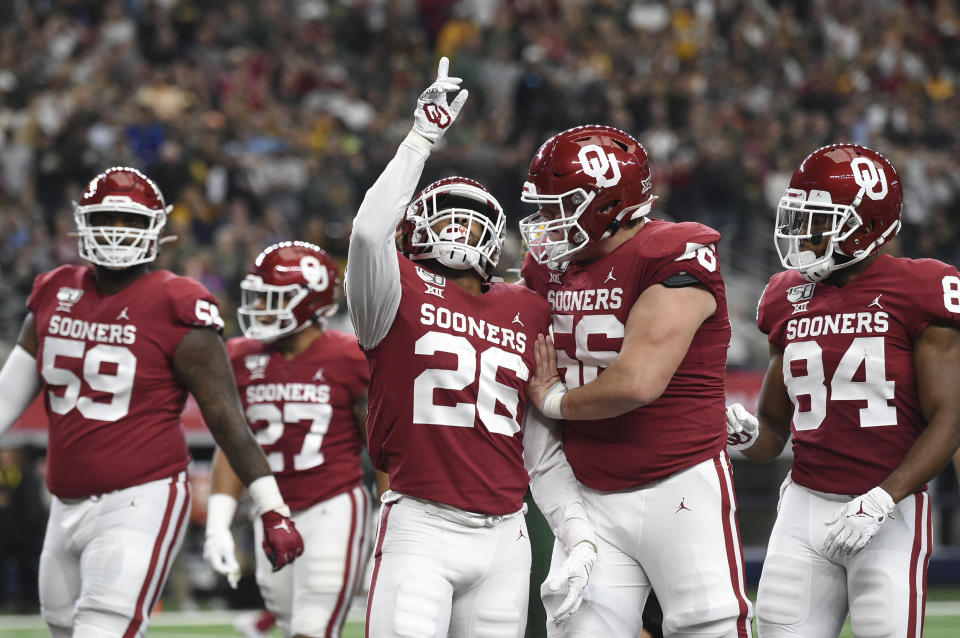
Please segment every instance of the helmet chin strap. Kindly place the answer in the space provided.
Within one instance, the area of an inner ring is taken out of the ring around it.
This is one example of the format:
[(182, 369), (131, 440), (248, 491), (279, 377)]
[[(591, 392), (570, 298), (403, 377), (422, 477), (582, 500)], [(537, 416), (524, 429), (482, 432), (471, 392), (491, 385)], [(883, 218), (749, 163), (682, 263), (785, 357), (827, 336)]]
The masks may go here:
[(799, 272), (806, 281), (814, 283), (818, 282), (829, 276), (834, 269), (835, 265), (835, 260), (832, 254), (828, 259), (809, 267), (805, 267), (805, 264), (811, 264), (817, 260), (816, 254), (812, 251), (807, 250), (798, 252), (795, 259)]

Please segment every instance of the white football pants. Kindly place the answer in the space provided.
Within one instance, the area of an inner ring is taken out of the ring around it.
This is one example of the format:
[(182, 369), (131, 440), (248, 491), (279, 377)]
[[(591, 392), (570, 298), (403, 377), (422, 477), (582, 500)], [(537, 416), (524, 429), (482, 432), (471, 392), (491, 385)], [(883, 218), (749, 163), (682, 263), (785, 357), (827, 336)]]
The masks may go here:
[(375, 564), (368, 602), (366, 638), (521, 638), (525, 630), (531, 560), (529, 538), (522, 511), (509, 516), (484, 516), (445, 506), (403, 496), (398, 501), (385, 503), (382, 507), (375, 551)]
[(369, 546), (368, 527), (371, 506), (368, 492), (361, 484), (348, 491), (295, 513), (291, 517), (304, 540), (304, 553), (291, 564), (275, 572), (262, 548), (263, 526), (259, 516), (254, 519), (256, 579), (267, 607), (276, 617), (278, 626), (285, 636), (300, 635), (314, 637), (340, 636), (347, 613), (359, 585)]
[(133, 638), (145, 635), (150, 615), (160, 595), (171, 565), (182, 541), (191, 501), (190, 491), (184, 471), (176, 476), (84, 499), (53, 499), (40, 562), (39, 584), (42, 614), (53, 638)]
[[(668, 637), (713, 638), (750, 638), (751, 610), (745, 589), (741, 543), (736, 518), (736, 505), (730, 463), (725, 451), (719, 456), (690, 467), (653, 484), (620, 492), (599, 492), (581, 485), (585, 505), (598, 534), (598, 555), (580, 610), (559, 627), (548, 622), (549, 637), (592, 638), (636, 637), (640, 635), (642, 610), (652, 586), (663, 610), (663, 634)], [(553, 593), (543, 584), (540, 594), (550, 617), (563, 600), (561, 593)], [(559, 567), (567, 556), (560, 544), (555, 542), (550, 571)]]
[(790, 483), (784, 492), (769, 543), (760, 581), (757, 602), (758, 631), (762, 638), (834, 638), (840, 633), (848, 613), (854, 634), (860, 638), (920, 638), (926, 599), (926, 569), (930, 555), (931, 518), (928, 493), (923, 492), (909, 496), (899, 503), (895, 512), (866, 547), (854, 556), (831, 560), (823, 556), (822, 547), (828, 529), (825, 523), (854, 496), (824, 494)]

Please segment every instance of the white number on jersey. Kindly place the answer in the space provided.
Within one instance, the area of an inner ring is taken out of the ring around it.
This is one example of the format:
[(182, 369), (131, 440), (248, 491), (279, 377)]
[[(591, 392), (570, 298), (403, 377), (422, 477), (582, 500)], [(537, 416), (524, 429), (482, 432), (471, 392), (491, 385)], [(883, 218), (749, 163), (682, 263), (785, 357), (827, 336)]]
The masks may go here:
[[(306, 420), (311, 420), (311, 426), (304, 439), (301, 449), (293, 458), (293, 471), (303, 471), (319, 466), (324, 462), (324, 455), (320, 450), (323, 439), (329, 427), (333, 410), (330, 404), (302, 403), (284, 403), (283, 410), (271, 403), (251, 404), (246, 411), (247, 422), (267, 421), (267, 427), (256, 432), (256, 440), (262, 446), (275, 444), (284, 434), (285, 426), (299, 423)], [(275, 451), (266, 455), (271, 471), (275, 473), (284, 471), (284, 460), (282, 451)]]
[(207, 326), (213, 326), (222, 329), (224, 326), (224, 322), (219, 312), (217, 305), (202, 299), (197, 299), (195, 307), (195, 314), (198, 320)]
[(553, 334), (574, 334), (577, 355), (573, 359), (563, 351), (557, 349), (557, 364), (562, 373), (564, 385), (569, 389), (594, 381), (601, 370), (609, 366), (619, 353), (613, 350), (592, 351), (589, 347), (589, 337), (595, 335), (612, 339), (623, 339), (625, 327), (614, 314), (584, 315), (574, 328), (572, 314), (554, 314), (552, 322)]
[[(511, 370), (522, 382), (527, 380), (529, 372), (520, 355), (492, 346), (480, 353), (478, 379), (476, 350), (466, 338), (431, 330), (415, 342), (415, 354), (429, 356), (442, 353), (456, 355), (456, 369), (425, 369), (414, 381), (413, 423), (473, 428), (477, 415), (489, 432), (511, 436), (520, 431), (519, 394), (516, 389), (497, 382), (496, 376), (499, 369)], [(476, 403), (462, 402), (452, 406), (442, 406), (434, 404), (434, 391), (438, 389), (461, 390), (470, 385), (478, 380)], [(498, 401), (511, 416), (494, 413)]]
[(944, 305), (948, 311), (953, 312), (960, 313), (960, 278), (951, 275), (945, 276), (942, 280), (942, 287), (944, 295)]
[[(85, 352), (85, 342), (48, 336), (44, 340), (41, 375), (49, 386), (64, 386), (63, 394), (58, 396), (52, 389), (48, 393), (51, 410), (58, 414), (65, 415), (75, 407), (85, 418), (110, 422), (117, 421), (128, 414), (137, 362), (135, 355), (126, 347), (100, 344), (94, 346)], [(83, 359), (83, 379), (92, 390), (112, 394), (111, 400), (107, 402), (80, 395), (82, 383), (80, 378), (70, 370), (56, 367), (56, 357)], [(115, 372), (104, 372), (104, 364), (109, 364), (116, 367)]]
[[(857, 337), (851, 344), (839, 362), (830, 384), (830, 400), (837, 401), (857, 400), (867, 402), (867, 406), (859, 410), (860, 427), (876, 427), (897, 425), (896, 408), (887, 404), (895, 395), (895, 381), (886, 379), (884, 337)], [(828, 396), (822, 357), (822, 349), (816, 341), (792, 342), (786, 347), (783, 357), (783, 375), (788, 394), (794, 405), (794, 425), (797, 431), (815, 430), (820, 427), (826, 417)], [(793, 375), (790, 364), (794, 361), (806, 361), (806, 373), (802, 375)], [(810, 406), (808, 411), (800, 412), (800, 396), (809, 396)], [(853, 378), (862, 363), (865, 373), (863, 381), (854, 381)]]

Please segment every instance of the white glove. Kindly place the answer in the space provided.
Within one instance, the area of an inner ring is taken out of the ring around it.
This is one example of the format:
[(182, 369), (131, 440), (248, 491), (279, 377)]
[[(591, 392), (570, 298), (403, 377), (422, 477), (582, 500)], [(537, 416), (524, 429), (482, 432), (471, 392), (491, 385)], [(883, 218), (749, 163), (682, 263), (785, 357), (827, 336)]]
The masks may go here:
[(225, 575), (231, 588), (236, 589), (241, 575), (240, 568), (235, 555), (235, 543), (229, 528), (237, 507), (237, 500), (227, 494), (221, 493), (213, 493), (209, 498), (207, 508), (207, 521), (202, 556), (217, 573)]
[(211, 529), (207, 528), (202, 551), (203, 557), (217, 573), (225, 575), (231, 588), (236, 590), (240, 577), (240, 567), (235, 556), (235, 543), (231, 533), (228, 529)]
[(883, 522), (892, 515), (896, 507), (891, 496), (878, 485), (865, 494), (855, 498), (839, 509), (831, 520), (824, 522), (829, 528), (824, 542), (823, 551), (828, 558), (854, 555), (862, 549), (880, 529)]
[[(439, 63), (437, 79), (419, 96), (414, 114), (413, 130), (435, 144), (440, 139), (450, 125), (457, 117), (468, 96), (467, 90), (459, 90), (462, 79), (455, 77), (447, 77), (449, 62), (448, 57), (442, 57)], [(460, 91), (448, 106), (446, 93)]]
[(758, 419), (740, 404), (732, 404), (726, 408), (726, 415), (728, 448), (741, 451), (749, 448), (755, 443), (758, 437), (759, 427)]
[(582, 602), (584, 590), (588, 583), (592, 568), (597, 557), (597, 550), (591, 542), (583, 541), (575, 546), (557, 571), (546, 583), (551, 592), (558, 592), (566, 582), (567, 594), (553, 616), (552, 621), (558, 625), (570, 618), (579, 608)]

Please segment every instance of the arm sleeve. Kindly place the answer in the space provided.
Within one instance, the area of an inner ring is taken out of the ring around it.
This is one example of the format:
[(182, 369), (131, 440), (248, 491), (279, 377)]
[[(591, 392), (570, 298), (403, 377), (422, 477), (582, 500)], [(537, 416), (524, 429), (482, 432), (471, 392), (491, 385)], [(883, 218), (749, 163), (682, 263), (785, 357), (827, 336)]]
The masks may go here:
[(587, 541), (596, 544), (595, 535), (584, 506), (577, 481), (562, 449), (558, 428), (555, 422), (545, 417), (529, 405), (525, 415), (524, 436), (524, 460), (530, 478), (533, 497), (560, 543), (569, 552), (578, 542)]
[(427, 139), (411, 131), (400, 145), (397, 153), (374, 184), (367, 192), (353, 223), (345, 279), (345, 290), (349, 313), (362, 348), (369, 349), (377, 345), (387, 334), (395, 318), (401, 295), (400, 276), (395, 240), (396, 228), (415, 190), (432, 145)]
[(35, 358), (28, 353), (22, 346), (16, 344), (0, 371), (0, 391), (4, 397), (0, 404), (0, 434), (9, 429), (29, 406), (41, 388), (41, 381), (37, 371)]

